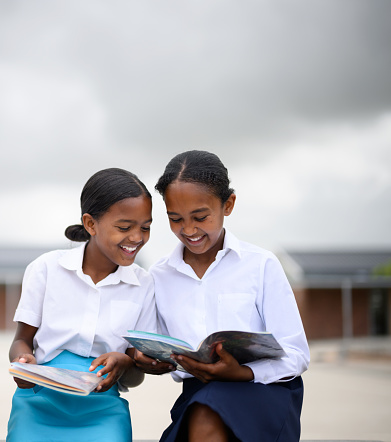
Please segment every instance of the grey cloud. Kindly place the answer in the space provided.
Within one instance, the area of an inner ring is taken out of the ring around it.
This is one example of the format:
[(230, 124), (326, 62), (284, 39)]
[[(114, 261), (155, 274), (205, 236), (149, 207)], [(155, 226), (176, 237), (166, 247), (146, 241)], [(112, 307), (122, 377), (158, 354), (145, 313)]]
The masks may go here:
[(25, 69), (37, 65), (56, 76), (61, 72), (85, 77), (108, 113), (110, 137), (120, 146), (139, 146), (157, 149), (170, 147), (181, 149), (190, 142), (196, 145), (228, 146), (247, 139), (273, 137), (282, 123), (294, 116), (309, 120), (356, 119), (375, 115), (390, 109), (391, 95), (390, 79), (391, 57), (387, 42), (391, 41), (391, 28), (388, 21), (391, 11), (391, 2), (363, 0), (316, 2), (309, 0), (295, 2), (286, 1), (251, 1), (241, 4), (231, 1), (193, 2), (112, 2), (92, 1), (63, 3), (40, 1), (30, 4), (26, 1), (8, 2), (3, 7), (2, 21), (7, 25), (3, 31), (3, 58)]

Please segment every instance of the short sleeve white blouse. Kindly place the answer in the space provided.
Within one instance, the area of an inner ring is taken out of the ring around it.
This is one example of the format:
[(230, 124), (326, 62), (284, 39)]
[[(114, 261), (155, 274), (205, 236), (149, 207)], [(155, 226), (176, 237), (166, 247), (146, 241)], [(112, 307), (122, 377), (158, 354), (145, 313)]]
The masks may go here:
[[(301, 374), (307, 369), (309, 362), (309, 349), (294, 295), (280, 263), (273, 253), (253, 245), (240, 241), (230, 232), (226, 231), (223, 249), (219, 251), (215, 260), (200, 280), (191, 267), (183, 261), (183, 245), (180, 243), (171, 255), (159, 261), (149, 269), (155, 280), (155, 293), (159, 324), (162, 333), (184, 340), (195, 348), (207, 335), (220, 330), (267, 331), (272, 333), (288, 355), (280, 360), (262, 360), (248, 364), (254, 372), (254, 382), (261, 382), (265, 384), (295, 377)], [(172, 374), (175, 380), (179, 381), (190, 375), (177, 371)]]
[(22, 285), (22, 293), (14, 318), (14, 322), (22, 322), (38, 328), (33, 343), (38, 364), (48, 362), (64, 350), (69, 351), (84, 357), (97, 357), (104, 353), (114, 351), (123, 352), (128, 348), (128, 344), (122, 337), (129, 330), (134, 329), (156, 332), (156, 313), (153, 278), (147, 272), (136, 264), (126, 267), (118, 267), (117, 271), (109, 275), (103, 280), (95, 284), (89, 276), (83, 273), (82, 266), (85, 244), (72, 249), (53, 251), (42, 255), (30, 264), (26, 269)]

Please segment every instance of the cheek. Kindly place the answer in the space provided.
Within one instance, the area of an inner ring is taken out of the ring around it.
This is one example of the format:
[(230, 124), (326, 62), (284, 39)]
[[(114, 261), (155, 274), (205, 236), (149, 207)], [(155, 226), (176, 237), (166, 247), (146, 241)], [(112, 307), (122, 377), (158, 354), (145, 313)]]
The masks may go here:
[(180, 227), (179, 224), (173, 223), (174, 222), (169, 222), (170, 228), (173, 233), (176, 234), (180, 231)]
[(150, 237), (150, 231), (146, 232), (145, 232), (143, 236), (144, 243), (147, 243), (149, 241)]
[(224, 219), (220, 217), (214, 217), (205, 225), (205, 229), (210, 231), (211, 233), (215, 232), (216, 234), (220, 234), (221, 228), (222, 228)]

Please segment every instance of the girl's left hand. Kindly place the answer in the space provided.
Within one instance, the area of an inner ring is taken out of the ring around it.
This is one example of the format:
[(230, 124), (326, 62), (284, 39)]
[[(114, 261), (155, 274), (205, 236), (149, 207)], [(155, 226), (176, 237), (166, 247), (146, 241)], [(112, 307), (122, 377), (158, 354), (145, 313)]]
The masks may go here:
[(133, 363), (130, 357), (124, 353), (116, 352), (110, 352), (100, 356), (93, 361), (89, 369), (90, 371), (94, 371), (98, 366), (103, 365), (104, 367), (97, 372), (97, 376), (100, 377), (107, 374), (106, 378), (98, 385), (95, 391), (99, 392), (103, 392), (108, 390), (118, 381), (125, 371), (132, 367)]
[(254, 376), (252, 370), (248, 366), (240, 365), (232, 355), (224, 350), (222, 345), (220, 342), (216, 347), (216, 352), (220, 358), (220, 360), (213, 364), (206, 364), (182, 355), (170, 355), (188, 372), (204, 383), (207, 383), (211, 381), (227, 381), (246, 382), (253, 380)]

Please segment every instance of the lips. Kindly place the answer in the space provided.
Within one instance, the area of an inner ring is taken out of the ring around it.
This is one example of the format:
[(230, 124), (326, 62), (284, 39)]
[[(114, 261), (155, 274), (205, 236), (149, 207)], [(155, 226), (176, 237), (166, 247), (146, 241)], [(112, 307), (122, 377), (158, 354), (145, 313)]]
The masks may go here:
[(193, 245), (197, 245), (198, 244), (204, 239), (206, 235), (200, 235), (196, 237), (185, 237), (185, 238), (189, 244)]
[(135, 253), (135, 252), (139, 246), (120, 246), (121, 249), (126, 253), (130, 255), (136, 254)]

